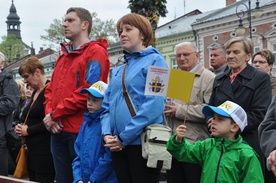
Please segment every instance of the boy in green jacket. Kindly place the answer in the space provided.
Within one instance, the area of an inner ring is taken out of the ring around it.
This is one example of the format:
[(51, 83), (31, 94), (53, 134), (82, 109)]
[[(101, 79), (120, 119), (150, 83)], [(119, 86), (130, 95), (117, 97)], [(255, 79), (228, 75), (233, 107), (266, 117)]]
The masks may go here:
[(211, 106), (204, 106), (202, 111), (205, 116), (212, 116), (209, 126), (210, 126), (211, 134), (214, 138), (209, 138), (203, 141), (197, 141), (192, 145), (184, 138), (186, 130), (186, 125), (179, 125), (176, 130), (176, 134), (172, 135), (170, 139), (167, 143), (167, 149), (177, 161), (186, 162), (197, 163), (202, 166), (201, 183), (209, 183), (213, 182), (217, 183), (221, 182), (236, 183), (263, 183), (264, 179), (260, 163), (254, 150), (247, 144), (243, 140), (240, 134), (244, 129), (247, 124), (247, 116), (245, 111), (240, 106), (235, 103), (230, 101), (227, 101), (217, 107)]

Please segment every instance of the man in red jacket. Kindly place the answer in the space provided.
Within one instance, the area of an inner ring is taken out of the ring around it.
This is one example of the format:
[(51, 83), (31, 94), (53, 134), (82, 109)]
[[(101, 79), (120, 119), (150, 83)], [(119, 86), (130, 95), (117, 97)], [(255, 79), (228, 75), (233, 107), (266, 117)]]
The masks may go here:
[(80, 94), (80, 89), (87, 88), (99, 80), (107, 82), (110, 64), (108, 59), (107, 46), (108, 45), (106, 40), (90, 40), (89, 35), (91, 31), (92, 23), (92, 18), (90, 12), (83, 8), (76, 7), (67, 9), (65, 20), (63, 24), (66, 38), (70, 40), (71, 43), (61, 44), (62, 55), (57, 60), (55, 64), (55, 69), (52, 75), (51, 81), (45, 92), (45, 114), (44, 123), (47, 129), (52, 132), (51, 141), (51, 150), (53, 157), (57, 178), (57, 182), (64, 183), (73, 182), (72, 166), (72, 162), (76, 156), (74, 149), (74, 143), (80, 128), (80, 126), (83, 121), (83, 115), (86, 109), (86, 104), (87, 96)]

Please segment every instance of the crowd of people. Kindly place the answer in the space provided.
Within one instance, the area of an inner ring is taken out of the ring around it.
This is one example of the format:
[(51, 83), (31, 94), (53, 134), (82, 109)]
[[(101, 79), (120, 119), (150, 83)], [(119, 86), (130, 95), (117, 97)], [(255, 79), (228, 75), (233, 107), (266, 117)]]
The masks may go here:
[[(102, 183), (158, 183), (160, 179), (161, 169), (147, 167), (147, 160), (142, 157), (142, 149), (140, 135), (145, 127), (152, 124), (162, 124), (166, 119), (166, 124), (172, 129), (173, 134), (167, 143), (167, 149), (173, 156), (171, 169), (166, 171), (166, 182), (171, 183), (227, 182), (276, 182), (276, 100), (274, 96), (276, 92), (276, 79), (271, 72), (275, 59), (274, 53), (267, 49), (260, 50), (253, 54), (253, 43), (244, 37), (233, 37), (224, 44), (215, 43), (209, 48), (211, 68), (206, 68), (199, 62), (200, 52), (192, 42), (183, 42), (175, 45), (174, 52), (178, 68), (183, 71), (194, 73), (195, 77), (189, 103), (176, 99), (144, 94), (149, 66), (168, 68), (166, 61), (160, 52), (152, 46), (154, 36), (150, 22), (143, 16), (133, 13), (122, 16), (117, 22), (116, 27), (124, 54), (124, 64), (113, 69), (108, 83), (110, 64), (107, 50), (108, 42), (104, 39), (95, 40), (89, 37), (92, 27), (92, 17), (88, 10), (78, 7), (72, 7), (67, 10), (63, 24), (65, 36), (71, 42), (60, 45), (62, 53), (55, 63), (55, 69), (50, 79), (46, 78), (43, 63), (35, 57), (30, 57), (20, 64), (18, 72), (23, 79), (15, 81), (10, 74), (3, 69), (5, 56), (0, 52), (0, 153), (0, 175), (8, 176), (8, 160), (9, 152), (6, 145), (5, 132), (12, 127), (11, 121), (17, 121), (14, 128), (15, 133), (24, 139), (28, 149), (27, 164), (29, 180), (44, 183)], [(135, 115), (130, 111), (123, 90), (124, 86), (134, 106)]]

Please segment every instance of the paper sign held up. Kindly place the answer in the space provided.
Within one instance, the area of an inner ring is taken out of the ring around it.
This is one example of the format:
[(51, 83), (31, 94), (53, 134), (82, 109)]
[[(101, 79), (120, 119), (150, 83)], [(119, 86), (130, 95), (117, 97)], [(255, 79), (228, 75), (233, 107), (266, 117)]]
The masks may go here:
[(195, 74), (193, 73), (175, 69), (172, 69), (154, 66), (150, 66), (148, 70), (147, 78), (146, 80), (145, 95), (165, 96), (178, 99), (188, 103), (190, 102), (190, 96), (192, 91), (194, 80)]

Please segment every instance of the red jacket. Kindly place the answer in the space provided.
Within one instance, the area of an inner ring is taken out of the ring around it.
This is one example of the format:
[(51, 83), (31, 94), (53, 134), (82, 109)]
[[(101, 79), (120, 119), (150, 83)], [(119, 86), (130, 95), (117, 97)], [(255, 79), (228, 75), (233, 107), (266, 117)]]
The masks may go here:
[(68, 49), (70, 45), (68, 44), (61, 44), (62, 55), (57, 60), (55, 64), (55, 69), (52, 75), (51, 80), (45, 92), (45, 114), (52, 112), (52, 121), (61, 121), (64, 126), (63, 132), (77, 133), (79, 132), (80, 126), (83, 121), (83, 115), (87, 108), (87, 95), (80, 94), (80, 89), (90, 87), (95, 81), (101, 80), (107, 83), (108, 73), (109, 73), (110, 63), (108, 58), (107, 47), (108, 44), (106, 40), (98, 40), (85, 43), (80, 48), (69, 53)]

